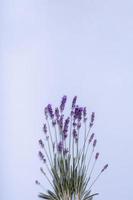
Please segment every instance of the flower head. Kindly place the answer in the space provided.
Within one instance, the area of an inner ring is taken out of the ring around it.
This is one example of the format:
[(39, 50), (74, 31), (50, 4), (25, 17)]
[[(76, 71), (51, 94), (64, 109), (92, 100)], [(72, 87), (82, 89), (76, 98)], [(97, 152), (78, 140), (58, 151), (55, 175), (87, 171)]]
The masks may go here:
[(72, 104), (72, 109), (74, 109), (76, 104), (77, 97), (76, 95), (73, 99)]
[(48, 104), (47, 108), (49, 116), (51, 117), (52, 120), (54, 116), (53, 112), (52, 107), (52, 105), (50, 104)]
[(67, 96), (65, 94), (62, 98), (60, 106), (60, 111), (63, 112), (64, 110), (67, 98)]

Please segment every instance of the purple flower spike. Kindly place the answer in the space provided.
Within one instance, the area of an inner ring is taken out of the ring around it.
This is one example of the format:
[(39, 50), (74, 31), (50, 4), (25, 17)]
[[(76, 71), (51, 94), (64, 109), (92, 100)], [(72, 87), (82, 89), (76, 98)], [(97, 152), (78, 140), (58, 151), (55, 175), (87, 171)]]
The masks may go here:
[(96, 138), (93, 143), (93, 148), (95, 148), (97, 142)]
[(41, 160), (45, 159), (44, 158), (44, 156), (42, 152), (40, 151), (39, 150), (38, 154)]
[(95, 116), (95, 112), (92, 112), (91, 117), (90, 127), (92, 127), (94, 122)]
[(44, 144), (42, 140), (40, 138), (39, 143), (42, 148), (44, 148)]
[(76, 138), (77, 136), (77, 132), (74, 128), (73, 130), (73, 137)]
[(46, 135), (47, 133), (47, 127), (45, 123), (43, 126), (43, 130)]
[(64, 149), (63, 150), (63, 155), (65, 155), (70, 151), (66, 148)]
[(64, 142), (60, 141), (57, 146), (57, 149), (60, 154), (63, 150), (63, 143)]
[(64, 115), (61, 115), (59, 121), (58, 119), (58, 123), (61, 130), (63, 127), (63, 121)]
[(60, 116), (58, 106), (56, 109), (55, 107), (55, 112), (56, 120), (58, 121)]
[(99, 155), (98, 151), (95, 156), (95, 160), (97, 160), (99, 156)]
[(48, 104), (47, 108), (49, 115), (51, 118), (52, 120), (54, 116), (51, 104)]
[(63, 110), (64, 110), (67, 98), (67, 96), (65, 94), (62, 98), (62, 99), (60, 107), (60, 111), (63, 112)]
[(40, 185), (40, 182), (37, 180), (34, 182), (38, 185)]
[(63, 132), (64, 134), (64, 138), (68, 137), (67, 136), (68, 128), (70, 120), (69, 116), (65, 121), (64, 126)]
[(44, 113), (47, 120), (48, 117), (48, 110), (46, 106), (44, 109)]
[(108, 168), (108, 164), (106, 164), (101, 171), (102, 172)]
[(77, 97), (76, 95), (73, 99), (72, 104), (72, 109), (74, 109), (76, 104)]
[(79, 122), (82, 118), (83, 107), (82, 109), (82, 107), (78, 107), (78, 105), (75, 109), (74, 113), (74, 117), (75, 121), (77, 118)]
[(94, 133), (92, 133), (89, 140), (89, 143), (91, 143), (94, 137)]

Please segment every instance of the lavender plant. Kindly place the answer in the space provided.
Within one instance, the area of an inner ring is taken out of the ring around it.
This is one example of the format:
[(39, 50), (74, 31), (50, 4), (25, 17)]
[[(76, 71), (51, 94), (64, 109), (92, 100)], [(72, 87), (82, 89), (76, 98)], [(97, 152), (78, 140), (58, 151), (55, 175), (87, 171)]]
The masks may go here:
[[(44, 169), (42, 166), (40, 169), (41, 173), (45, 176), (45, 178), (51, 186), (52, 190), (47, 190), (47, 193), (40, 193), (39, 196), (40, 198), (50, 200), (92, 200), (92, 198), (99, 193), (92, 194), (91, 190), (96, 181), (98, 180), (101, 175), (107, 168), (108, 164), (103, 167), (95, 177), (93, 174), (94, 169), (99, 156), (99, 152), (95, 152), (97, 141), (95, 135), (92, 131), (92, 128), (94, 124), (95, 116), (94, 112), (91, 113), (90, 119), (87, 118), (87, 112), (86, 107), (82, 107), (77, 104), (77, 96), (74, 97), (72, 103), (70, 110), (69, 116), (65, 118), (64, 112), (67, 99), (67, 96), (63, 96), (59, 107), (58, 107), (53, 110), (51, 103), (47, 105), (44, 110), (45, 119), (46, 123), (45, 122), (43, 128), (44, 136), (44, 140), (40, 139), (39, 142), (41, 149), (38, 154), (40, 158), (44, 165)], [(43, 188), (43, 185), (36, 179), (36, 184)]]

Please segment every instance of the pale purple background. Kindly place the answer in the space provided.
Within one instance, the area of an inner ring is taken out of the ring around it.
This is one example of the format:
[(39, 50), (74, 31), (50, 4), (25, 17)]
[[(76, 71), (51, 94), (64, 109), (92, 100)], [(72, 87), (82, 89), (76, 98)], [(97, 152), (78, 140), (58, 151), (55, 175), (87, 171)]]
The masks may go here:
[[(111, 0), (107, 1), (103, 0), (98, 1), (94, 0), (5, 0), (1, 2), (1, 62), (1, 84), (1, 109), (0, 114), (1, 118), (0, 160), (0, 190), (1, 200), (38, 200), (37, 193), (41, 190), (33, 183), (36, 178), (41, 178), (39, 170), (40, 163), (37, 156), (38, 147), (37, 140), (42, 135), (43, 113), (44, 106), (50, 101), (55, 105), (59, 102), (62, 95), (67, 94), (70, 101), (75, 93), (79, 98), (79, 103), (87, 106), (90, 112), (95, 110), (96, 114), (96, 124), (94, 129), (98, 139), (98, 148), (101, 153), (101, 159), (98, 166), (102, 166), (107, 160), (110, 167), (96, 185), (93, 191), (100, 193), (101, 196), (94, 198), (98, 200), (129, 200), (133, 199), (132, 186), (133, 188), (133, 155), (132, 151), (133, 137), (133, 96), (132, 92), (133, 88), (133, 0)], [(48, 184), (44, 182), (46, 189)]]

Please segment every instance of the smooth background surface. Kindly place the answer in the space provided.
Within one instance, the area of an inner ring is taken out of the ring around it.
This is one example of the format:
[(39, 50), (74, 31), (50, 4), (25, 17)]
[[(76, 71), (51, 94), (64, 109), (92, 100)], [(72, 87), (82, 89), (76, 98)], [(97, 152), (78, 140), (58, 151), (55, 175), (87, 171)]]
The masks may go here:
[[(38, 139), (42, 136), (43, 112), (44, 107), (49, 101), (57, 106), (62, 95), (67, 94), (70, 102), (75, 94), (79, 97), (79, 103), (87, 106), (90, 112), (95, 110), (96, 114), (96, 124), (94, 130), (97, 135), (98, 141), (98, 148), (101, 153), (101, 160), (98, 166), (102, 166), (105, 162), (109, 162), (109, 168), (93, 189), (94, 192), (99, 192), (100, 196), (94, 199), (103, 200), (118, 200), (133, 199), (132, 187), (133, 169), (132, 151), (133, 135), (132, 121), (133, 111), (133, 96), (132, 92), (133, 84), (133, 59), (132, 55), (133, 49), (133, 1), (129, 0), (125, 1), (115, 0), (104, 1), (106, 0), (87, 0), (82, 1), (76, 0), (22, 0), (3, 0), (1, 3), (1, 29), (0, 33), (1, 43), (1, 63), (0, 67), (1, 75), (1, 96), (0, 100), (1, 108), (0, 114), (1, 124), (0, 157), (0, 174), (1, 172), (0, 190), (1, 200), (32, 200), (38, 199), (37, 194), (40, 190), (34, 183), (35, 178), (41, 178), (39, 170), (40, 164), (37, 154), (38, 148)], [(44, 183), (47, 189), (47, 182)]]

